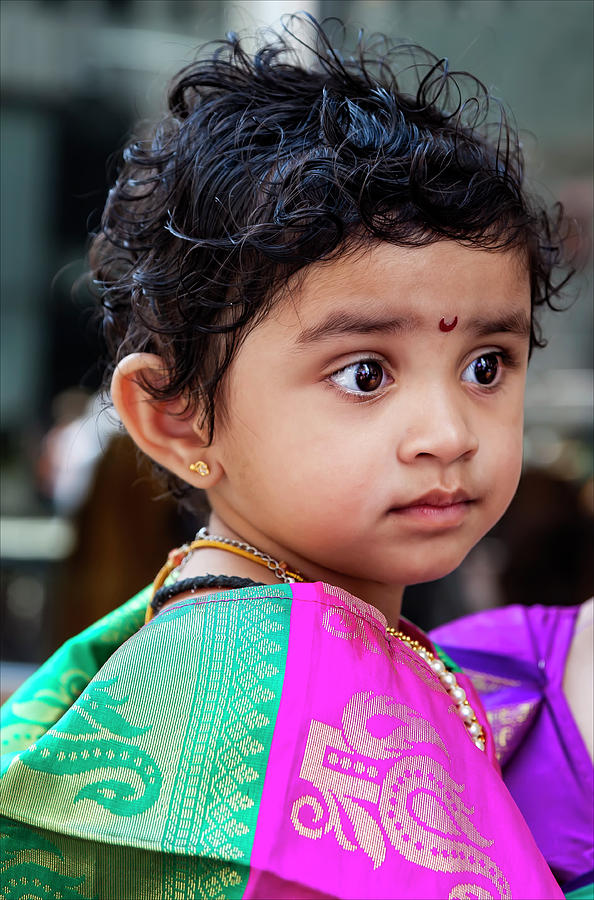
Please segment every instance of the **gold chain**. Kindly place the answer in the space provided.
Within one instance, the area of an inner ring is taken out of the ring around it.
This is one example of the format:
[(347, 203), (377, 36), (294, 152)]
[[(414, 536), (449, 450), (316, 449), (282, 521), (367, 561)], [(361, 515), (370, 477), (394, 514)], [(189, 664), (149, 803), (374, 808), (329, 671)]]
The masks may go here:
[[(213, 548), (229, 552), (247, 559), (265, 567), (273, 573), (277, 579), (285, 583), (303, 582), (306, 578), (301, 572), (290, 570), (286, 562), (277, 560), (248, 544), (219, 536), (210, 535), (206, 529), (201, 529), (196, 536), (195, 540), (171, 551), (165, 564), (158, 573), (154, 580), (150, 600), (164, 584), (167, 578), (177, 570), (181, 570), (185, 562), (194, 551), (207, 548)], [(154, 612), (149, 601), (145, 618), (145, 624), (153, 618)]]

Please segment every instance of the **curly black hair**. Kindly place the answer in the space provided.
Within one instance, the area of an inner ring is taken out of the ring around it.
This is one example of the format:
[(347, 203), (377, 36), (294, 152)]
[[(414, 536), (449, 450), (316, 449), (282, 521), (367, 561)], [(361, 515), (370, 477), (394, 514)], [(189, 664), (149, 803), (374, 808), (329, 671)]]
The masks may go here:
[[(521, 145), (502, 104), (472, 74), (450, 71), (447, 63), (420, 47), (359, 35), (353, 55), (344, 55), (330, 36), (331, 26), (301, 14), (299, 42), (306, 48), (307, 65), (296, 52), (292, 16), (251, 55), (234, 33), (211, 47), (208, 55), (184, 68), (170, 86), (167, 114), (145, 139), (133, 141), (125, 150), (118, 180), (109, 194), (99, 233), (91, 240), (91, 277), (102, 307), (104, 335), (111, 358), (105, 375), (108, 379), (117, 361), (132, 351), (156, 352), (166, 361), (167, 379), (145, 385), (156, 400), (184, 396), (187, 410), (200, 411), (212, 439), (216, 416), (225, 409), (221, 392), (225, 373), (245, 334), (266, 314), (280, 289), (304, 266), (377, 240), (404, 246), (422, 246), (445, 238), (492, 251), (514, 248), (525, 255), (531, 279), (532, 313), (531, 348), (544, 345), (534, 314), (536, 308), (553, 304), (569, 275), (562, 267), (561, 207), (550, 211), (526, 193)], [(180, 482), (169, 482), (179, 496)]]

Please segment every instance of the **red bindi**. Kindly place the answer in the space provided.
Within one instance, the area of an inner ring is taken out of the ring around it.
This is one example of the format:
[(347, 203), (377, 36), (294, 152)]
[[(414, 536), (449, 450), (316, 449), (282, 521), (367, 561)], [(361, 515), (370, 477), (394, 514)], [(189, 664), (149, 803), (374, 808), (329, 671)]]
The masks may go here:
[(443, 332), (448, 332), (454, 329), (457, 324), (458, 318), (456, 315), (451, 322), (447, 322), (443, 316), (441, 319), (439, 325), (440, 330)]

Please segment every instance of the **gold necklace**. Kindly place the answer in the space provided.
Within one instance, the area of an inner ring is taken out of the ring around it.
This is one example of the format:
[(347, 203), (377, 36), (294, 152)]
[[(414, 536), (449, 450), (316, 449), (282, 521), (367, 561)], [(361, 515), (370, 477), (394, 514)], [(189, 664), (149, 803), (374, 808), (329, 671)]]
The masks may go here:
[(481, 751), (485, 750), (486, 740), (484, 731), (467, 699), (465, 690), (458, 684), (454, 673), (448, 670), (443, 662), (417, 640), (399, 630), (387, 626), (386, 632), (407, 645), (419, 656), (424, 660), (438, 677), (441, 683), (455, 703), (458, 712), (472, 741)]
[(279, 561), (255, 547), (243, 542), (225, 537), (210, 534), (206, 528), (201, 528), (197, 534), (194, 541), (189, 550), (207, 547), (213, 547), (234, 553), (266, 567), (280, 580), (286, 583), (302, 582), (307, 579), (300, 572), (289, 570), (287, 562)]
[[(277, 560), (267, 554), (248, 544), (225, 537), (209, 534), (206, 528), (201, 528), (193, 541), (171, 551), (164, 566), (160, 569), (153, 583), (151, 595), (151, 601), (157, 591), (162, 587), (169, 576), (175, 573), (178, 579), (183, 568), (192, 553), (197, 550), (207, 548), (213, 548), (230, 552), (252, 561), (267, 568), (274, 574), (276, 578), (285, 583), (303, 582), (307, 579), (301, 572), (289, 570), (287, 562)], [(149, 601), (145, 619), (146, 624), (153, 618), (154, 612)]]
[(200, 549), (214, 548), (230, 552), (253, 561), (269, 569), (280, 580), (286, 583), (302, 582), (306, 579), (299, 571), (290, 571), (286, 562), (277, 560), (250, 545), (224, 537), (209, 534), (206, 528), (201, 528), (193, 541), (171, 551), (166, 562), (157, 575), (153, 583), (153, 595), (164, 583), (168, 576), (176, 570), (178, 575), (193, 552)]

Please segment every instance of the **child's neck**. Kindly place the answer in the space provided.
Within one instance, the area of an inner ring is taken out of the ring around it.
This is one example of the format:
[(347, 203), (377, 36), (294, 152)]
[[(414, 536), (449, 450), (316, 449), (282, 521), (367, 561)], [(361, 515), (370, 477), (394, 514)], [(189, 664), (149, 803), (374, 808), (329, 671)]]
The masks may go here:
[[(277, 559), (285, 561), (289, 568), (303, 572), (308, 581), (321, 581), (340, 587), (375, 607), (385, 616), (389, 625), (396, 626), (399, 620), (404, 587), (399, 585), (388, 585), (373, 581), (357, 578), (319, 566), (292, 553), (251, 527), (230, 521), (230, 517), (223, 518), (213, 511), (208, 522), (208, 531), (212, 534), (249, 544)], [(184, 575), (197, 575), (209, 572), (219, 574), (237, 575), (272, 584), (278, 581), (272, 572), (257, 563), (218, 549), (205, 549), (194, 555), (185, 568)]]

